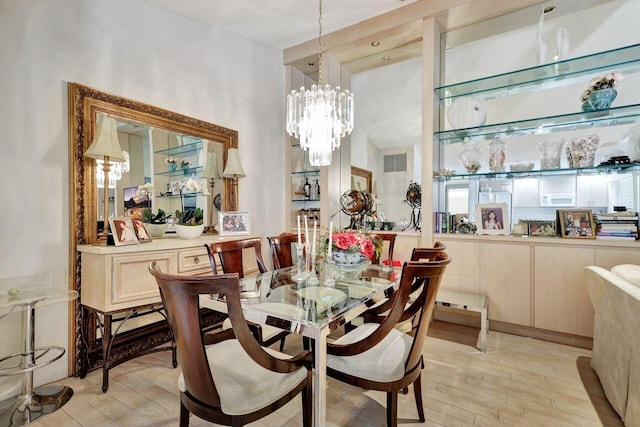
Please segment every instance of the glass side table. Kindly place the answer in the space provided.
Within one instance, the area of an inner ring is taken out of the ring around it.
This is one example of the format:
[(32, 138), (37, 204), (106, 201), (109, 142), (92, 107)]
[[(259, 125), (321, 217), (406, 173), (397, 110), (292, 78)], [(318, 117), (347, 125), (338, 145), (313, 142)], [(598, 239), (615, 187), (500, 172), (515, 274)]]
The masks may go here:
[(33, 370), (49, 365), (62, 357), (65, 352), (64, 347), (56, 346), (35, 347), (35, 308), (76, 299), (78, 295), (77, 291), (59, 290), (51, 289), (52, 281), (58, 279), (51, 275), (39, 275), (0, 281), (0, 285), (7, 283), (12, 287), (7, 294), (0, 296), (0, 320), (9, 314), (20, 311), (22, 315), (23, 329), (23, 351), (0, 358), (0, 376), (23, 375), (20, 394), (0, 402), (0, 427), (19, 426), (28, 424), (38, 420), (62, 407), (73, 396), (73, 390), (66, 386), (45, 386), (34, 388), (33, 383)]

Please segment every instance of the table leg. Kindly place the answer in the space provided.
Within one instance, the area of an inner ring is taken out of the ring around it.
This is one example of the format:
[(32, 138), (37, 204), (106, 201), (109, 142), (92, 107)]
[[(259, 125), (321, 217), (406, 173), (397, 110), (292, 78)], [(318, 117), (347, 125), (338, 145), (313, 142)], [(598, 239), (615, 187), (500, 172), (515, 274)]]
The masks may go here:
[(103, 361), (102, 371), (103, 373), (103, 379), (102, 390), (104, 394), (107, 391), (109, 386), (109, 363), (110, 345), (111, 339), (112, 317), (110, 314), (105, 314), (104, 317), (102, 335)]
[(320, 330), (318, 336), (314, 337), (314, 341), (315, 345), (314, 350), (314, 406), (313, 410), (314, 414), (314, 426), (321, 427), (326, 426), (326, 393), (327, 383), (326, 370), (327, 348), (327, 337), (329, 333), (328, 329), (324, 330)]
[(488, 318), (487, 309), (486, 307), (480, 310), (480, 317), (481, 315), (480, 324), (481, 328), (479, 336), (479, 342), (478, 347), (481, 351), (486, 353), (486, 338), (488, 327)]

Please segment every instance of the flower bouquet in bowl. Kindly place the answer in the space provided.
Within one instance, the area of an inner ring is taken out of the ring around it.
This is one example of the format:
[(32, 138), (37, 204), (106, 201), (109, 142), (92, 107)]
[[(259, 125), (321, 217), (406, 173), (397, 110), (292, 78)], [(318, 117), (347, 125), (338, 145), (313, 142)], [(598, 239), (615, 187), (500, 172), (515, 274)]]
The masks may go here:
[(382, 239), (378, 236), (374, 234), (367, 234), (353, 230), (347, 230), (334, 233), (330, 233), (332, 238), (323, 239), (325, 243), (321, 245), (318, 254), (324, 256), (330, 264), (334, 264), (336, 269), (345, 276), (357, 275), (365, 266), (371, 264), (372, 260), (378, 259), (382, 251), (383, 243)]

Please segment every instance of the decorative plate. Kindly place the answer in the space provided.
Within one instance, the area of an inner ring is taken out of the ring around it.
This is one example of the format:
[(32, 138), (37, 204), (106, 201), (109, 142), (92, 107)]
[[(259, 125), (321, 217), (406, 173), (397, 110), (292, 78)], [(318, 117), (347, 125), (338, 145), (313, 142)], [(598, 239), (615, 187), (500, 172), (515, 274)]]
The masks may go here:
[(455, 99), (450, 106), (447, 113), (447, 118), (453, 129), (461, 129), (477, 127), (485, 124), (486, 120), (486, 112), (483, 103), (478, 99), (472, 96), (468, 96)]
[(337, 304), (347, 299), (347, 295), (344, 292), (334, 288), (317, 286), (315, 287), (309, 287), (301, 289), (297, 291), (303, 298), (313, 300), (324, 304), (333, 305)]

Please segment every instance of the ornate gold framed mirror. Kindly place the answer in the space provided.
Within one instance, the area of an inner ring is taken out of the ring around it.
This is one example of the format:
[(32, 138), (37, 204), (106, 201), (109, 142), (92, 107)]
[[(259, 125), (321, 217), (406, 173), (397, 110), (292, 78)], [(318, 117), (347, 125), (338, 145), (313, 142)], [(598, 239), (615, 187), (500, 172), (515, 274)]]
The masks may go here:
[[(118, 134), (126, 128), (142, 130), (141, 134), (158, 135), (176, 145), (186, 144), (185, 138), (198, 139), (202, 157), (193, 156), (197, 164), (199, 159), (206, 158), (208, 153), (216, 153), (223, 171), (226, 164), (228, 149), (238, 147), (238, 135), (237, 131), (136, 101), (107, 93), (76, 83), (68, 83), (69, 118), (69, 158), (70, 272), (71, 288), (81, 293), (81, 258), (76, 246), (86, 244), (95, 244), (98, 240), (98, 223), (100, 219), (104, 222), (107, 218), (99, 218), (100, 204), (111, 203), (111, 192), (108, 200), (99, 200), (104, 191), (98, 191), (98, 180), (96, 176), (96, 161), (84, 155), (94, 137), (99, 116), (107, 116), (116, 119), (118, 126)], [(149, 183), (153, 176), (163, 176), (162, 188), (156, 188), (157, 194), (165, 198), (170, 189), (170, 176), (181, 175), (167, 171), (157, 172), (160, 165), (166, 169), (174, 148), (167, 148), (170, 143), (166, 142), (162, 149), (152, 150), (148, 148), (131, 148), (130, 175), (137, 175), (128, 183), (130, 191), (140, 185)], [(76, 342), (71, 342), (69, 348), (70, 365), (73, 374), (77, 372), (82, 325), (80, 297), (74, 303), (74, 308), (70, 313), (70, 337)], [(216, 187), (220, 193), (215, 201), (218, 210), (237, 211), (235, 190), (230, 179), (224, 179)], [(187, 174), (200, 175), (204, 165), (200, 164), (187, 166), (183, 172), (186, 179)], [(124, 184), (114, 190), (114, 199), (123, 193)], [(117, 203), (117, 209), (126, 208), (127, 204)], [(209, 194), (208, 198), (214, 198), (217, 194)], [(178, 200), (183, 204), (183, 198), (181, 194)], [(127, 135), (136, 133), (130, 130)], [(103, 187), (110, 184), (102, 182)]]

